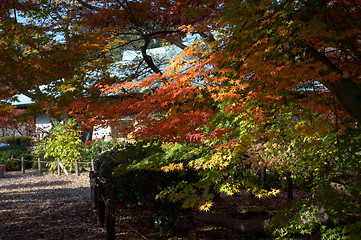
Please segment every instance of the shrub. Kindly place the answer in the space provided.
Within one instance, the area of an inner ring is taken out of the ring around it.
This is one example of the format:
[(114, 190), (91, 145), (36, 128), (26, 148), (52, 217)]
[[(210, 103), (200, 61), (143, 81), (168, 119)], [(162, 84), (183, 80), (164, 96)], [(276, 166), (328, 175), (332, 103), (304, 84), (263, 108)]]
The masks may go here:
[[(32, 157), (30, 152), (28, 149), (21, 146), (13, 145), (8, 146), (0, 147), (0, 164), (5, 164), (8, 171), (19, 171), (21, 168), (21, 161), (11, 160), (11, 156), (12, 156), (16, 159), (21, 159), (21, 157), (23, 157), (27, 160), (32, 160)], [(32, 163), (30, 162), (25, 162), (25, 168), (31, 168)]]
[(157, 195), (163, 190), (170, 187), (183, 180), (191, 182), (197, 179), (193, 172), (183, 172), (173, 171), (165, 172), (158, 169), (148, 168), (145, 166), (136, 166), (137, 163), (150, 161), (154, 157), (158, 158), (164, 152), (159, 145), (139, 143), (127, 143), (119, 150), (114, 150), (103, 153), (96, 163), (96, 174), (104, 183), (105, 191), (105, 195), (109, 203), (123, 207), (142, 205), (150, 209), (154, 218), (153, 221), (156, 226), (164, 226), (173, 228), (177, 215), (183, 211), (181, 202), (172, 202), (165, 198), (160, 199)]
[(85, 147), (83, 149), (83, 161), (85, 162), (89, 162), (89, 164), (92, 160), (96, 161), (99, 158), (102, 153), (110, 150), (114, 148), (117, 145), (113, 142), (106, 141), (100, 140), (94, 140), (85, 143)]
[(50, 133), (42, 140), (36, 145), (37, 148), (33, 152), (34, 156), (43, 158), (49, 160), (53, 161), (47, 165), (51, 169), (55, 167), (58, 157), (63, 164), (63, 165), (71, 171), (74, 167), (75, 159), (81, 159), (82, 153), (83, 144), (81, 140), (81, 136), (80, 131), (77, 127), (77, 122), (73, 119), (69, 119), (65, 124), (57, 123), (55, 127), (51, 129)]
[(0, 143), (12, 145), (22, 146), (27, 147), (31, 146), (31, 137), (29, 136), (5, 136), (0, 138)]

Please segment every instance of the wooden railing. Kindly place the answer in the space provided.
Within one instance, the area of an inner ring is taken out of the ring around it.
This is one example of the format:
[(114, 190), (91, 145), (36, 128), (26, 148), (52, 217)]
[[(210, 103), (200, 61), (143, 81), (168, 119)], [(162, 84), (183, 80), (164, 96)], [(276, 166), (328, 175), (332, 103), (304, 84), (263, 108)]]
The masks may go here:
[[(94, 163), (93, 159), (91, 162), (81, 162), (76, 159), (75, 162), (61, 162), (59, 157), (56, 164), (51, 172), (55, 172), (53, 171), (57, 170), (58, 175), (61, 175), (61, 169), (67, 175), (69, 175), (68, 171), (66, 169), (63, 164), (64, 163), (74, 163), (75, 165), (75, 172), (76, 176), (79, 176), (80, 175), (79, 170), (79, 164), (87, 164), (91, 163), (91, 170), (94, 170)], [(19, 159), (17, 159), (12, 156), (10, 159), (12, 161), (21, 161), (21, 171), (24, 175), (25, 173), (25, 162), (37, 162), (38, 164), (38, 170), (39, 174), (42, 174), (42, 163), (53, 163), (53, 161), (42, 161), (39, 157), (36, 161), (32, 160), (27, 160), (22, 157)]]
[(112, 204), (106, 201), (106, 197), (104, 193), (104, 186), (103, 182), (98, 179), (95, 174), (94, 171), (90, 171), (89, 175), (90, 179), (90, 189), (92, 206), (96, 211), (97, 226), (105, 227), (106, 231), (106, 240), (116, 240), (116, 235), (115, 224), (120, 223), (128, 228), (142, 239), (149, 240), (149, 239), (128, 224), (118, 218), (115, 213), (117, 208)]

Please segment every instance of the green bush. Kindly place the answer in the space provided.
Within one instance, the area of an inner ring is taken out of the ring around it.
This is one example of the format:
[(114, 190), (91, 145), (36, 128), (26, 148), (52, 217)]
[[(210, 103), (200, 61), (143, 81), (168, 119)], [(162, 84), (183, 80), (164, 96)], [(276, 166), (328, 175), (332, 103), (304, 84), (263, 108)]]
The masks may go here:
[(134, 144), (130, 143), (126, 144), (119, 150), (113, 150), (103, 153), (96, 163), (96, 176), (100, 178), (104, 183), (105, 191), (105, 196), (108, 202), (114, 205), (126, 208), (139, 205), (145, 206), (151, 211), (154, 218), (154, 222), (156, 227), (164, 226), (169, 229), (169, 233), (171, 234), (177, 215), (185, 211), (182, 207), (182, 202), (173, 202), (165, 198), (159, 198), (159, 193), (165, 189), (174, 186), (181, 181), (187, 181), (191, 182), (197, 179), (196, 175), (190, 171), (181, 173), (177, 171), (164, 172), (159, 169), (151, 169), (135, 166), (142, 161), (146, 161), (155, 156), (159, 157), (163, 152), (160, 145), (147, 144), (139, 142)]
[(0, 143), (12, 145), (28, 147), (31, 146), (31, 137), (29, 136), (5, 136), (0, 138)]
[[(7, 171), (19, 171), (21, 168), (21, 161), (11, 160), (11, 156), (13, 156), (15, 160), (16, 159), (20, 160), (22, 156), (26, 160), (32, 160), (32, 157), (30, 152), (27, 148), (20, 146), (15, 145), (12, 145), (8, 146), (0, 147), (0, 164), (5, 164), (6, 166)], [(25, 168), (31, 168), (32, 164), (31, 162), (25, 162)]]
[(56, 166), (58, 157), (63, 165), (71, 172), (74, 168), (74, 164), (76, 159), (80, 160), (82, 157), (82, 149), (84, 145), (81, 140), (81, 132), (78, 128), (77, 123), (74, 119), (69, 119), (66, 123), (62, 123), (58, 122), (51, 130), (41, 141), (37, 143), (36, 147), (33, 152), (33, 156), (41, 158), (52, 162), (46, 165), (51, 169), (52, 169)]
[(102, 153), (110, 150), (117, 146), (117, 144), (113, 142), (106, 141), (100, 140), (95, 140), (91, 141), (85, 142), (85, 146), (83, 149), (83, 161), (91, 163), (92, 160), (96, 161), (100, 156)]

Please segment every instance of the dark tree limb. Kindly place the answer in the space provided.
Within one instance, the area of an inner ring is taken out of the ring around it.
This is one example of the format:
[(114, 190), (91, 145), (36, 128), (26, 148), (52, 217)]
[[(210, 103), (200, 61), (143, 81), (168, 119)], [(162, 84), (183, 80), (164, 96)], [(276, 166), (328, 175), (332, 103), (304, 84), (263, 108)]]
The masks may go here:
[(316, 49), (307, 44), (305, 47), (305, 55), (317, 61), (321, 62), (327, 66), (329, 72), (323, 74), (327, 75), (328, 73), (335, 72), (341, 76), (335, 82), (327, 81), (323, 81), (322, 84), (331, 92), (335, 95), (341, 104), (349, 114), (353, 117), (359, 122), (361, 122), (361, 89), (359, 85), (354, 82), (351, 78), (346, 78), (342, 77), (343, 73), (326, 55), (320, 52)]
[(82, 6), (87, 8), (91, 10), (93, 10), (100, 11), (101, 9), (101, 8), (91, 5), (86, 2), (82, 0), (77, 0)]
[(287, 184), (287, 192), (288, 200), (292, 200), (293, 198), (293, 182), (291, 177), (291, 173), (290, 171), (286, 171), (285, 173)]
[(159, 73), (162, 74), (160, 70), (155, 64), (152, 59), (151, 56), (147, 55), (146, 51), (149, 45), (150, 41), (150, 39), (146, 37), (144, 45), (141, 48), (141, 52), (144, 60), (151, 69), (157, 74)]

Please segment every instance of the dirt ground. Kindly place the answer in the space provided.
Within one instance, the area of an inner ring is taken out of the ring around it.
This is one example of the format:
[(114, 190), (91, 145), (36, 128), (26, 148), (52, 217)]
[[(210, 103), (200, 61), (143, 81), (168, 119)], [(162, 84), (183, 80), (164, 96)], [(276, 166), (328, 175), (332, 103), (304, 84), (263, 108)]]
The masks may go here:
[(105, 234), (104, 230), (96, 226), (96, 222), (95, 215), (90, 203), (89, 194), (89, 180), (88, 173), (82, 173), (80, 177), (73, 175), (68, 176), (64, 175), (59, 176), (46, 174), (40, 175), (34, 170), (27, 170), (25, 174), (21, 174), (21, 172), (5, 172), (5, 178), (0, 178), (0, 240), (8, 240), (75, 239), (105, 239)]
[[(106, 235), (105, 230), (97, 226), (95, 213), (91, 206), (89, 186), (89, 172), (82, 172), (79, 178), (73, 174), (68, 176), (64, 175), (59, 176), (47, 174), (40, 175), (34, 170), (27, 170), (25, 174), (18, 172), (6, 172), (6, 178), (0, 178), (0, 240), (46, 240), (55, 239), (60, 240), (65, 239), (74, 240), (89, 239), (96, 240), (105, 239)], [(124, 240), (150, 239), (154, 240), (163, 239), (184, 240), (188, 239), (207, 240), (237, 240), (256, 239), (252, 237), (225, 228), (208, 225), (198, 221), (194, 222), (185, 229), (180, 228), (175, 237), (167, 237), (161, 234), (161, 229), (155, 228), (151, 213), (141, 207), (134, 209), (122, 209), (117, 212), (116, 238)], [(233, 215), (235, 213), (239, 215), (245, 214), (245, 209), (260, 212), (267, 206), (267, 210), (277, 209), (281, 205), (286, 204), (280, 199), (276, 200), (258, 200), (243, 196), (236, 198), (225, 199), (214, 210)], [(271, 239), (266, 236), (259, 239)]]

